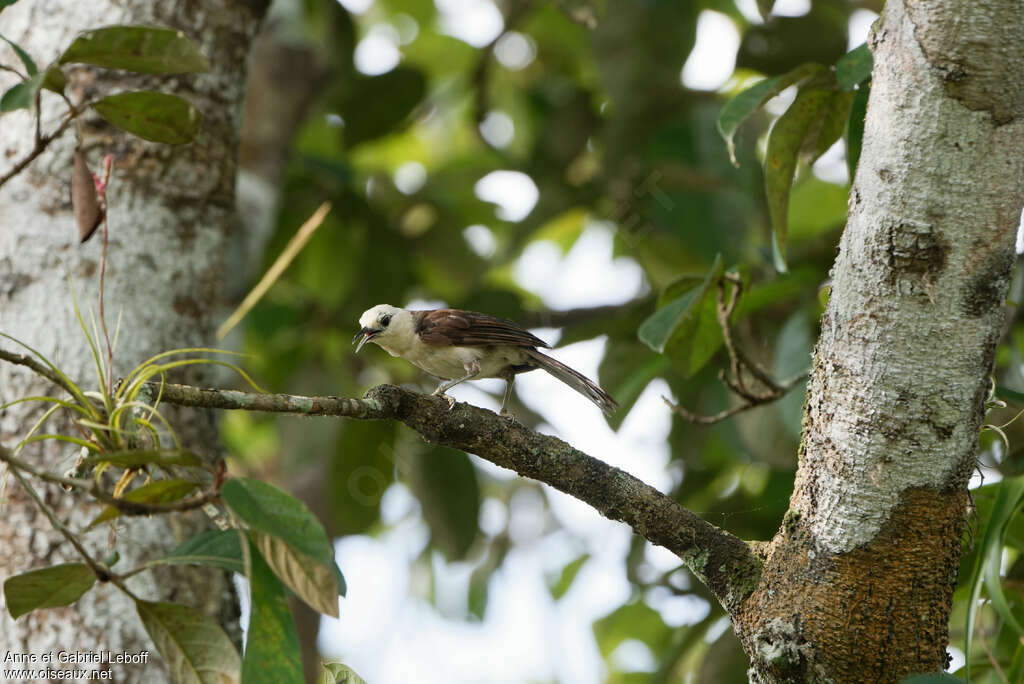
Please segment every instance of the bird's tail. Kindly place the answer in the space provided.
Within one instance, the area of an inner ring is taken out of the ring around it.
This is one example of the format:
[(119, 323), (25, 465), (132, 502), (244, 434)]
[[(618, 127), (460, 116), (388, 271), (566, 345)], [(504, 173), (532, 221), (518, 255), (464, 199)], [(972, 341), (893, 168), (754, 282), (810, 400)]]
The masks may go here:
[(617, 402), (597, 384), (578, 372), (557, 360), (534, 349), (528, 349), (527, 351), (539, 367), (566, 384), (589, 399), (610, 416), (618, 406)]

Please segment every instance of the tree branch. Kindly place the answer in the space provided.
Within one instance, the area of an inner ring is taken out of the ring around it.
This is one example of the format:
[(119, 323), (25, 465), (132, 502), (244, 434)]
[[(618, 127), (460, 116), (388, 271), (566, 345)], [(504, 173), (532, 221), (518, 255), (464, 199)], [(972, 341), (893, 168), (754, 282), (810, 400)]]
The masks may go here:
[(16, 365), (22, 365), (59, 386), (70, 394), (74, 394), (69, 384), (56, 372), (44, 364), (29, 356), (24, 354), (19, 354), (0, 349), (0, 360), (5, 360)]
[(276, 394), (259, 394), (167, 384), (163, 388), (162, 401), (180, 406), (277, 412), (377, 420), (399, 420), (430, 442), (470, 452), (495, 464), (544, 483), (586, 502), (608, 518), (628, 523), (639, 535), (676, 553), (687, 567), (704, 582), (727, 610), (732, 612), (754, 587), (760, 575), (761, 563), (746, 542), (708, 523), (662, 493), (629, 474), (584, 453), (555, 437), (539, 434), (514, 421), (460, 402), (450, 411), (444, 398), (420, 394), (386, 384), (372, 388), (363, 398), (311, 397)]
[(77, 108), (73, 108), (67, 113), (58, 128), (48, 135), (40, 137), (37, 135), (33, 149), (10, 169), (0, 177), (0, 186), (2, 186), (13, 177), (19, 173), (48, 148), (53, 141), (60, 137), (87, 105), (82, 105)]
[(123, 515), (138, 516), (187, 511), (202, 507), (218, 500), (221, 481), (219, 476), (214, 488), (188, 499), (162, 503), (140, 502), (117, 497), (101, 489), (93, 479), (63, 477), (33, 466), (29, 463), (15, 457), (11, 451), (0, 445), (0, 462), (5, 462), (16, 472), (24, 471), (46, 482), (85, 492), (101, 502), (114, 507)]

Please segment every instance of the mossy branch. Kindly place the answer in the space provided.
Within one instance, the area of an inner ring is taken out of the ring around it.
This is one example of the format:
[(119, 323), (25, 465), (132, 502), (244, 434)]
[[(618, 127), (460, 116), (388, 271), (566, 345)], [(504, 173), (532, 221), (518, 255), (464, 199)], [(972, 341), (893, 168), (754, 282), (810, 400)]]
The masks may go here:
[(353, 419), (398, 420), (414, 430), (429, 442), (472, 453), (499, 466), (544, 483), (586, 502), (608, 518), (627, 523), (641, 536), (676, 553), (707, 586), (730, 613), (754, 587), (760, 574), (761, 563), (749, 544), (700, 518), (666, 495), (633, 476), (584, 453), (555, 437), (544, 435), (489, 411), (459, 402), (450, 410), (445, 398), (421, 394), (386, 384), (370, 389), (363, 398), (314, 397), (279, 394), (262, 394), (165, 384), (161, 401), (181, 406), (289, 413), (311, 416), (335, 416)]

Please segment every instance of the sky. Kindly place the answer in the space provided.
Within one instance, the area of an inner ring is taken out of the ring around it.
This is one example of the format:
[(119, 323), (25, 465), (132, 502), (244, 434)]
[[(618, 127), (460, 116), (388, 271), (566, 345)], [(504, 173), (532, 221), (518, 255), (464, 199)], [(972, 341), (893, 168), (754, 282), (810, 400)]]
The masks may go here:
[[(428, 542), (429, 532), (418, 515), (418, 501), (401, 482), (388, 488), (382, 503), (382, 518), (391, 529), (378, 536), (350, 536), (336, 541), (336, 556), (348, 582), (348, 596), (342, 600), (339, 619), (323, 618), (319, 646), (326, 657), (344, 662), (374, 684), (507, 683), (554, 680), (576, 684), (597, 684), (608, 675), (592, 636), (592, 623), (624, 603), (631, 593), (624, 562), (633, 533), (625, 525), (606, 520), (588, 506), (546, 486), (518, 490), (509, 504), (487, 497), (481, 509), (480, 528), (490, 535), (507, 527), (514, 543), (503, 566), (492, 576), (484, 620), (467, 619), (466, 590), (474, 562), (447, 563), (438, 555), (433, 558), (433, 577), (412, 567)], [(546, 419), (541, 431), (556, 435), (585, 452), (629, 472), (662, 491), (669, 491), (678, 472), (668, 468), (667, 438), (672, 417), (660, 399), (670, 388), (659, 378), (648, 386), (618, 432), (610, 431), (596, 406), (547, 374), (539, 371), (518, 376), (515, 389), (523, 402)], [(567, 254), (551, 243), (537, 242), (526, 248), (514, 271), (518, 284), (536, 293), (551, 310), (621, 303), (648, 291), (641, 268), (628, 258), (612, 256), (613, 226), (594, 220)], [(739, 35), (728, 16), (705, 10), (699, 18), (696, 48), (679, 73), (682, 86), (715, 91), (726, 83), (732, 72)], [(502, 15), (490, 0), (436, 0), (441, 30), (477, 48), (502, 35)], [(391, 25), (378, 24), (365, 32), (356, 49), (355, 66), (366, 74), (384, 73), (400, 63), (402, 45), (415, 38), (416, 24), (400, 20)], [(538, 201), (537, 188), (525, 174), (500, 170), (481, 179), (474, 188), (481, 199), (495, 203), (497, 216), (514, 221), (523, 219)], [(705, 618), (710, 607), (701, 599), (653, 591), (643, 598), (673, 627)], [(595, 379), (605, 340), (596, 339), (552, 350), (551, 355)], [(449, 392), (457, 399), (497, 411), (503, 382), (493, 380), (459, 385)], [(499, 43), (495, 56), (509, 68), (523, 68), (534, 56), (529, 38), (510, 31)], [(655, 657), (643, 643), (633, 640), (624, 642), (611, 657), (620, 670), (654, 671)], [(551, 577), (584, 552), (590, 555), (567, 595), (553, 602), (547, 587)], [(827, 180), (845, 182), (842, 145), (838, 145), (815, 165), (815, 173)], [(482, 132), (491, 142), (508, 144), (515, 135), (511, 120), (498, 113), (484, 121)], [(419, 163), (400, 166), (394, 180), (402, 191), (413, 192), (427, 180)], [(664, 573), (679, 566), (679, 559), (666, 550), (647, 543), (645, 558), (650, 568)], [(495, 246), (486, 226), (467, 226), (464, 236), (472, 248), (485, 255)], [(860, 10), (851, 18), (851, 48), (863, 41), (875, 14)], [(777, 0), (775, 14), (801, 15), (809, 9), (809, 0)], [(508, 482), (519, 476), (472, 457), (484, 476)], [(347, 9), (359, 15), (369, 9), (374, 0), (340, 0)], [(548, 532), (539, 495), (544, 497), (561, 530)], [(737, 6), (751, 20), (757, 19), (755, 0), (737, 0)], [(557, 344), (558, 330), (533, 331), (551, 344)], [(420, 308), (442, 302), (404, 302)], [(712, 640), (729, 626), (716, 624)], [(427, 600), (433, 589), (439, 609)]]

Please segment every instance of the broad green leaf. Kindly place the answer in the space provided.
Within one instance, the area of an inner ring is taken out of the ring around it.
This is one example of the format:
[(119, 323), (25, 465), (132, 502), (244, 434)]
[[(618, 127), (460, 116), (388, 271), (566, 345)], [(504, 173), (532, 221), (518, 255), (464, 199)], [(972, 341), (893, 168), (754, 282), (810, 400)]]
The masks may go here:
[(1024, 405), (1024, 392), (1013, 390), (1000, 385), (996, 389), (996, 396), (1001, 399), (1019, 404), (1020, 405)]
[(336, 105), (344, 122), (344, 136), (345, 144), (349, 149), (362, 142), (376, 138), (398, 128), (423, 97), (426, 91), (426, 80), (421, 71), (410, 67), (400, 66), (386, 73), (377, 76), (353, 78), (347, 85), (345, 96)]
[(761, 81), (736, 96), (724, 105), (718, 118), (717, 127), (727, 145), (731, 161), (735, 166), (739, 165), (735, 155), (734, 137), (740, 125), (767, 101), (789, 87), (825, 70), (824, 66), (817, 64), (804, 64), (785, 74)]
[(38, 69), (35, 63), (29, 55), (16, 43), (10, 40), (1, 34), (0, 39), (1, 39), (8, 43), (19, 58), (26, 69), (27, 74), (29, 77), (34, 76), (38, 73)]
[(757, 0), (757, 8), (762, 19), (767, 20), (775, 3), (775, 0)]
[(799, 154), (812, 139), (816, 150), (823, 123), (828, 115), (834, 92), (821, 88), (803, 88), (798, 93), (795, 100), (776, 122), (769, 135), (767, 151), (764, 162), (765, 189), (772, 229), (772, 243), (775, 266), (779, 272), (787, 272), (785, 257), (789, 196)]
[(845, 91), (852, 91), (856, 85), (861, 83), (871, 76), (873, 65), (873, 57), (866, 43), (849, 52), (838, 60), (835, 65), (835, 71), (836, 79), (841, 89)]
[(441, 447), (423, 450), (410, 459), (408, 483), (421, 505), (423, 517), (430, 529), (432, 543), (451, 561), (463, 559), (477, 537), (481, 493), (475, 469), (468, 455), (460, 451)]
[[(993, 600), (993, 606), (999, 611), (996, 597), (991, 594), (994, 585), (999, 598), (1003, 598), (998, 576), (1006, 528), (1024, 499), (1024, 476), (1003, 479), (998, 486), (998, 494), (985, 529), (976, 563), (972, 569), (968, 585), (970, 590), (965, 630), (965, 652), (967, 656), (965, 668), (966, 679), (970, 681), (970, 667), (972, 644), (978, 602), (983, 582)], [(995, 581), (990, 583), (989, 579), (993, 571), (988, 566), (994, 565)], [(1013, 626), (1019, 632), (1019, 627), (1014, 619)]]
[(788, 237), (791, 244), (804, 240), (818, 239), (825, 232), (840, 229), (846, 221), (849, 193), (847, 187), (820, 180), (812, 174), (808, 174), (791, 189), (788, 217)]
[(121, 468), (135, 468), (145, 465), (198, 467), (204, 465), (199, 456), (186, 450), (176, 449), (141, 449), (139, 450), (127, 450), (94, 455), (82, 460), (82, 466), (89, 466), (107, 462)]
[(62, 94), (67, 84), (67, 78), (61, 69), (56, 65), (51, 65), (45, 71), (44, 79), (42, 83), (42, 88), (49, 90), (58, 94)]
[(290, 610), (284, 586), (265, 561), (254, 544), (250, 542), (248, 551), (249, 563), (248, 576), (250, 588), (251, 610), (242, 666), (242, 679), (247, 684), (277, 684), (281, 682), (304, 682), (299, 641)]
[(162, 564), (178, 564), (201, 565), (216, 567), (241, 574), (245, 573), (244, 560), (242, 555), (240, 531), (236, 529), (207, 531), (184, 541), (158, 562)]
[(189, 102), (177, 96), (151, 91), (132, 91), (106, 97), (92, 104), (95, 111), (112, 124), (146, 140), (170, 144), (184, 144), (193, 140), (201, 126), (202, 116)]
[(338, 605), (339, 587), (334, 573), (336, 566), (332, 561), (329, 566), (318, 562), (296, 551), (280, 538), (255, 530), (250, 530), (250, 536), (274, 574), (302, 600), (315, 610), (331, 617), (338, 617)]
[(150, 74), (172, 74), (205, 72), (209, 70), (209, 64), (193, 43), (180, 31), (168, 28), (154, 27), (115, 25), (84, 32), (76, 38), (59, 59), (59, 64), (83, 63), (101, 67)]
[(656, 351), (664, 353), (681, 365), (682, 372), (690, 377), (706, 363), (721, 344), (721, 332), (717, 320), (717, 284), (724, 271), (721, 258), (717, 256), (714, 264), (699, 286), (689, 288), (680, 296), (661, 307), (640, 326), (638, 333), (640, 340)]
[(265, 560), (277, 575), (301, 598), (316, 610), (337, 617), (337, 597), (346, 590), (343, 578), (333, 559), (333, 550), (321, 524), (305, 505), (279, 489), (260, 481), (246, 478), (231, 478), (222, 489), (223, 500), (239, 518), (249, 525), (253, 539), (263, 553)]
[[(181, 500), (200, 485), (196, 482), (180, 479), (165, 479), (152, 481), (126, 493), (122, 498), (126, 501), (142, 503), (166, 503)], [(119, 517), (121, 513), (114, 505), (106, 507), (85, 529), (90, 529), (103, 522)]]
[(575, 207), (564, 212), (555, 217), (536, 230), (530, 237), (530, 242), (546, 240), (552, 242), (558, 246), (563, 255), (567, 254), (584, 230), (586, 218), (588, 214), (586, 209), (579, 207)]
[(347, 583), (339, 566), (335, 561), (332, 565), (332, 570), (336, 583), (338, 595), (343, 597), (347, 595)]
[(20, 109), (26, 109), (31, 107), (35, 97), (42, 85), (45, 77), (44, 73), (37, 73), (26, 80), (18, 83), (7, 90), (0, 99), (0, 112), (8, 112)]
[(862, 149), (865, 119), (870, 92), (870, 82), (862, 83), (856, 91), (851, 106), (847, 126), (847, 150), (846, 154), (850, 181), (853, 182)]
[(93, 586), (97, 578), (92, 569), (84, 563), (68, 563), (30, 571), (10, 577), (4, 581), (4, 594), (8, 610), (12, 618), (16, 619), (34, 610), (71, 605)]
[(173, 682), (192, 684), (224, 684), (240, 681), (241, 660), (229, 637), (215, 621), (193, 608), (182, 604), (149, 602), (140, 600), (136, 602), (137, 614), (166, 663)]
[(599, 368), (599, 384), (620, 403), (620, 409), (610, 416), (605, 416), (608, 425), (614, 430), (618, 429), (641, 394), (650, 382), (670, 369), (670, 361), (667, 356), (653, 353), (647, 346), (632, 340), (614, 340), (610, 340)]
[(552, 596), (556, 600), (561, 599), (568, 591), (580, 570), (586, 562), (590, 558), (589, 554), (583, 554), (563, 567), (556, 581), (549, 585), (549, 590)]
[(804, 148), (808, 163), (812, 163), (824, 154), (842, 135), (847, 126), (851, 104), (854, 98), (855, 94), (851, 92), (833, 92), (832, 97), (824, 111), (824, 115), (820, 124), (809, 138)]
[(1006, 529), (1012, 518), (1018, 511), (1024, 499), (1024, 483), (1008, 483), (1004, 480), (989, 522), (989, 530), (994, 522), (1002, 526), (998, 535), (991, 543), (983, 545), (985, 558), (983, 575), (985, 587), (993, 607), (1000, 616), (1017, 634), (1018, 639), (1024, 636), (1024, 630), (1014, 614), (1003, 590), (1000, 574)]
[(680, 277), (665, 286), (658, 298), (658, 304), (659, 308), (703, 285), (706, 280), (706, 276), (691, 274), (680, 276)]
[(633, 600), (593, 623), (593, 631), (601, 654), (606, 657), (627, 639), (635, 639), (644, 643), (655, 653), (661, 653), (672, 636), (672, 631), (665, 623), (659, 613), (641, 600)]
[(490, 580), (493, 573), (493, 568), (480, 566), (474, 569), (470, 576), (467, 598), (467, 607), (470, 615), (481, 621), (485, 618), (489, 596)]
[(230, 478), (221, 489), (222, 498), (232, 511), (252, 529), (280, 538), (289, 544), (295, 550), (328, 567), (333, 561), (333, 551), (322, 525), (305, 505), (282, 490), (258, 480), (247, 478)]
[[(774, 376), (781, 379), (795, 375), (810, 366), (813, 342), (811, 328), (804, 309), (797, 309), (782, 326), (774, 346), (773, 363)], [(805, 392), (795, 390), (788, 393), (775, 404), (782, 423), (792, 437), (797, 440), (800, 438)]]
[(344, 494), (331, 498), (332, 527), (340, 534), (357, 534), (366, 532), (378, 521), (381, 498), (395, 478), (394, 445), (396, 430), (394, 425), (381, 421), (349, 421), (342, 427), (330, 465), (327, 485), (329, 489)]
[(780, 274), (768, 280), (754, 284), (746, 288), (736, 307), (734, 318), (736, 320), (771, 306), (777, 305), (802, 296), (818, 287), (823, 275), (817, 266), (805, 265), (791, 270), (785, 274)]
[(320, 679), (320, 684), (367, 684), (367, 682), (356, 673), (353, 669), (346, 665), (339, 663), (322, 663), (323, 668)]

